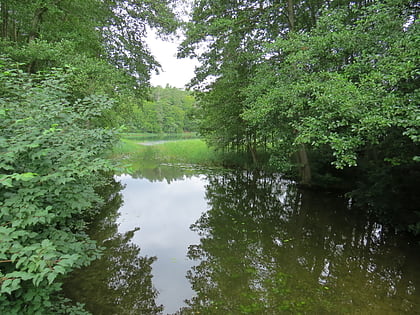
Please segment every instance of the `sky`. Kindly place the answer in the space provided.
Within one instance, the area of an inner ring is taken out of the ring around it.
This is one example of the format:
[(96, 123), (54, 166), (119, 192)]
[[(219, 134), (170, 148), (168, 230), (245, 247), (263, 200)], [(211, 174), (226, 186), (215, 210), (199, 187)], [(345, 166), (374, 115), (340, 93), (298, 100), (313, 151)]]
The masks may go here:
[(160, 86), (164, 87), (168, 84), (173, 87), (181, 88), (185, 88), (186, 85), (194, 75), (194, 69), (198, 62), (197, 60), (185, 59), (178, 59), (176, 58), (178, 42), (167, 42), (157, 38), (154, 32), (149, 30), (149, 34), (147, 38), (147, 42), (152, 53), (160, 64), (163, 65), (159, 75), (152, 73), (151, 82), (151, 86)]

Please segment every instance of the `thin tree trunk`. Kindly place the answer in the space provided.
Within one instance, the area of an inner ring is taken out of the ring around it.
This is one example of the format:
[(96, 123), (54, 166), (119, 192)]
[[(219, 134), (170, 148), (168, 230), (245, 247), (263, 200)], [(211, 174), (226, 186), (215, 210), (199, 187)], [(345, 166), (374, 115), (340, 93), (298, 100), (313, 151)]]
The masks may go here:
[(7, 1), (5, 0), (1, 2), (1, 6), (0, 7), (2, 20), (1, 33), (1, 37), (6, 38), (8, 37), (8, 21), (9, 23), (8, 10)]
[[(302, 144), (299, 149), (297, 153), (297, 158), (299, 166), (301, 181), (302, 184), (306, 185), (310, 185), (311, 183), (311, 170), (309, 162), (309, 160), (306, 149), (304, 144)], [(288, 0), (288, 13), (289, 27), (289, 31), (293, 31), (295, 27), (295, 22), (294, 1), (292, 0)]]
[(288, 13), (289, 27), (289, 31), (293, 31), (295, 27), (295, 22), (294, 5), (293, 0), (288, 0)]
[(248, 145), (249, 152), (251, 153), (252, 158), (254, 165), (257, 165), (258, 162), (256, 150), (256, 144), (254, 143), (249, 142)]
[[(34, 16), (32, 20), (31, 31), (30, 29), (29, 35), (28, 42), (31, 42), (35, 40), (39, 35), (40, 23), (41, 25), (42, 20), (42, 16), (48, 9), (45, 7), (41, 8), (36, 9)], [(30, 62), (28, 66), (28, 70), (26, 70), (30, 73), (33, 72), (35, 67), (36, 62), (35, 60), (31, 62)]]
[(301, 181), (302, 185), (310, 185), (311, 183), (311, 170), (309, 162), (309, 160), (305, 146), (302, 144), (298, 152), (297, 151), (297, 155), (299, 166)]
[(39, 28), (42, 21), (42, 17), (43, 15), (47, 10), (46, 6), (42, 8), (40, 8), (36, 9), (34, 16), (32, 20), (31, 30), (29, 34), (29, 42), (30, 42), (36, 39), (39, 35)]
[[(29, 34), (29, 42), (30, 42), (38, 37), (39, 35), (40, 26), (42, 22), (43, 15), (48, 11), (48, 7), (40, 7), (42, 8), (37, 8), (34, 14), (34, 16), (32, 20), (31, 30)], [(57, 0), (50, 5), (54, 6), (57, 6), (63, 0)]]
[(11, 24), (11, 36), (10, 34), (11, 39), (15, 42), (18, 42), (19, 38), (19, 32), (16, 21), (14, 19)]

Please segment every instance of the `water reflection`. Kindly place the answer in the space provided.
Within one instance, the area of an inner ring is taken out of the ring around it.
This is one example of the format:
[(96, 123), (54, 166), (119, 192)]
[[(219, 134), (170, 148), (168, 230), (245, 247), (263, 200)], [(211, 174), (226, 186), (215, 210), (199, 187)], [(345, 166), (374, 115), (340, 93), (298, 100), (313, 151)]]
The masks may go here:
[(179, 180), (183, 180), (186, 177), (202, 174), (208, 172), (208, 168), (202, 168), (196, 165), (163, 163), (159, 162), (159, 153), (155, 147), (151, 145), (146, 147), (139, 155), (130, 156), (125, 160), (126, 164), (130, 165), (130, 174), (132, 178), (146, 179), (152, 182), (158, 182), (165, 181), (168, 183)]
[(199, 243), (199, 236), (189, 229), (190, 224), (198, 219), (207, 207), (204, 196), (205, 188), (204, 176), (185, 177), (181, 180), (169, 182), (161, 181), (150, 181), (146, 179), (138, 179), (125, 175), (117, 178), (126, 185), (124, 192), (124, 204), (120, 209), (121, 215), (118, 219), (120, 232), (129, 231), (139, 226), (140, 228), (131, 241), (141, 246), (144, 254), (157, 257), (157, 261), (153, 265), (154, 285), (159, 291), (158, 301), (164, 305), (165, 312), (175, 312), (184, 304), (183, 300), (188, 299), (194, 294), (189, 285), (188, 281), (185, 277), (186, 272), (194, 265), (186, 256), (188, 247), (191, 243)]
[(64, 285), (64, 291), (66, 296), (77, 302), (84, 303), (87, 310), (94, 314), (102, 315), (117, 314), (161, 314), (163, 307), (156, 304), (157, 291), (152, 284), (151, 264), (155, 261), (155, 257), (147, 257), (140, 255), (140, 247), (131, 241), (136, 229), (119, 234), (116, 220), (119, 215), (118, 210), (122, 204), (121, 194), (119, 193), (122, 188), (121, 184), (116, 182), (111, 177), (109, 184), (104, 186), (102, 193), (107, 202), (98, 216), (93, 222), (89, 233), (93, 239), (97, 240), (100, 245), (105, 247), (103, 256), (84, 269), (74, 271)]
[(311, 191), (300, 190), (296, 185), (278, 176), (256, 172), (226, 171), (222, 174), (185, 166), (181, 168), (160, 165), (151, 170), (145, 166), (132, 176), (121, 176), (117, 179), (125, 185), (123, 206), (120, 192), (121, 185), (113, 180), (104, 193), (109, 202), (91, 228), (91, 235), (106, 247), (104, 256), (88, 268), (76, 272), (65, 287), (68, 296), (76, 301), (86, 303), (87, 309), (94, 314), (199, 314), (394, 314), (420, 314), (420, 271), (417, 264), (420, 260), (419, 246), (408, 246), (408, 241), (397, 236), (352, 208), (346, 199)]
[(199, 244), (190, 246), (188, 257), (200, 263), (191, 269), (187, 276), (197, 295), (187, 301), (188, 306), (180, 310), (178, 314), (281, 314), (285, 313), (330, 314), (384, 314), (419, 313), (419, 301), (420, 273), (415, 263), (420, 260), (418, 253), (405, 247), (406, 241), (399, 239), (360, 213), (354, 213), (347, 205), (346, 200), (313, 192), (302, 191), (292, 184), (275, 176), (268, 176), (255, 172), (235, 172), (223, 176), (209, 175), (206, 197), (211, 208), (191, 228), (202, 236)]

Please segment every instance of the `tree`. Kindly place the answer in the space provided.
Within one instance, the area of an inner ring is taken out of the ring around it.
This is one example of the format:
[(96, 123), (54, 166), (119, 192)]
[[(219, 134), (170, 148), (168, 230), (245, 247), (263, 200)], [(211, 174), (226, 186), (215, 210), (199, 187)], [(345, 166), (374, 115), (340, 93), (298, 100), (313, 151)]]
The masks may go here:
[(134, 98), (139, 98), (138, 107), (148, 94), (150, 72), (159, 70), (159, 65), (150, 52), (145, 41), (146, 30), (148, 26), (155, 28), (160, 35), (165, 36), (176, 30), (177, 22), (171, 7), (171, 2), (166, 0), (152, 1), (117, 1), (83, 0), (74, 1), (66, 0), (26, 1), (2, 0), (0, 20), (2, 27), (0, 46), (0, 52), (5, 53), (16, 61), (26, 63), (28, 72), (33, 73), (55, 67), (69, 67), (78, 68), (74, 73), (76, 98), (82, 93), (100, 90), (119, 101), (109, 118), (114, 117), (116, 122), (121, 121), (118, 112)]
[[(330, 162), (334, 168), (352, 173), (347, 182), (358, 182), (352, 196), (363, 206), (380, 214), (382, 220), (418, 234), (419, 229), (417, 212), (419, 201), (414, 190), (418, 185), (419, 163), (419, 136), (417, 71), (418, 57), (415, 46), (418, 41), (418, 24), (408, 1), (377, 3), (365, 8), (348, 10), (338, 9), (326, 12), (318, 21), (317, 25), (311, 32), (294, 34), (288, 39), (281, 39), (267, 47), (266, 55), (271, 57), (260, 65), (247, 92), (249, 108), (243, 113), (243, 118), (255, 127), (262, 126), (261, 134), (275, 134), (273, 157), (284, 158), (285, 149), (305, 145), (313, 156), (323, 157), (321, 161), (315, 161), (318, 165), (318, 173), (344, 175), (329, 167)], [(349, 23), (349, 16), (358, 17)]]
[(151, 70), (157, 70), (160, 66), (151, 54), (145, 42), (147, 27), (156, 28), (161, 35), (168, 35), (174, 32), (178, 25), (174, 14), (170, 7), (171, 0), (148, 1), (122, 0), (116, 1), (108, 1), (107, 3), (110, 9), (110, 13), (105, 27), (103, 27), (103, 34), (105, 41), (105, 48), (110, 61), (119, 68), (127, 71), (130, 75), (134, 76), (140, 85), (148, 85)]
[[(266, 43), (272, 43), (279, 38), (286, 39), (292, 31), (308, 31), (314, 26), (320, 8), (324, 5), (333, 7), (342, 4), (343, 1), (255, 1), (230, 1), (226, 0), (212, 1), (195, 1), (192, 14), (192, 20), (186, 26), (186, 38), (180, 47), (180, 56), (197, 56), (201, 62), (201, 66), (196, 70), (196, 77), (192, 80), (191, 85), (203, 93), (199, 97), (204, 119), (201, 124), (201, 131), (211, 144), (221, 148), (234, 148), (239, 149), (248, 148), (255, 162), (257, 146), (265, 145), (267, 136), (259, 137), (258, 132), (254, 126), (248, 124), (241, 116), (247, 106), (245, 91), (250, 83), (250, 79), (259, 65), (265, 63), (265, 57), (261, 58)], [(301, 146), (298, 150), (301, 162), (305, 162), (304, 173), (309, 182), (306, 151)], [(363, 3), (363, 1), (352, 2), (344, 1), (346, 5)]]
[(255, 57), (261, 49), (260, 43), (264, 39), (274, 39), (286, 23), (285, 16), (278, 13), (281, 5), (263, 2), (247, 1), (242, 2), (226, 1), (197, 1), (193, 7), (192, 20), (186, 27), (186, 39), (180, 47), (180, 56), (197, 56), (202, 64), (197, 70), (196, 76), (191, 85), (202, 92), (199, 97), (204, 119), (201, 125), (201, 133), (208, 138), (210, 143), (221, 148), (239, 148), (251, 144), (251, 138), (250, 131), (240, 116), (244, 107), (242, 91), (246, 86), (255, 62)]
[[(341, 181), (365, 183), (361, 187), (375, 187), (376, 192), (369, 191), (370, 196), (389, 191), (390, 200), (399, 200), (398, 194), (411, 202), (396, 207), (395, 202), (388, 202), (395, 210), (379, 210), (397, 217), (398, 210), (414, 215), (419, 202), (411, 188), (418, 185), (419, 160), (418, 129), (418, 56), (416, 46), (418, 35), (417, 7), (415, 1), (284, 1), (280, 4), (274, 1), (202, 1), (195, 2), (191, 21), (186, 27), (186, 39), (180, 47), (181, 55), (197, 55), (202, 64), (191, 84), (200, 91), (199, 103), (203, 114), (201, 131), (211, 144), (221, 147), (236, 146), (266, 149), (271, 155), (271, 165), (281, 172), (300, 169), (302, 183), (309, 184), (314, 170), (315, 185), (321, 180), (330, 183)], [(412, 230), (420, 230), (415, 219), (410, 219)], [(389, 180), (397, 177), (398, 186), (393, 186)], [(403, 178), (398, 174), (414, 174)], [(351, 180), (342, 178), (351, 173)], [(359, 200), (368, 199), (365, 193)]]
[[(281, 39), (268, 47), (266, 54), (273, 57), (264, 64), (261, 64), (248, 91), (249, 108), (244, 115), (252, 124), (268, 126), (273, 130), (288, 131), (281, 141), (287, 141), (290, 146), (304, 144), (316, 147), (326, 145), (330, 147), (335, 158), (334, 165), (339, 168), (356, 165), (360, 151), (378, 144), (392, 131), (400, 129), (401, 140), (418, 142), (417, 136), (411, 133), (417, 128), (417, 121), (412, 114), (419, 111), (415, 104), (418, 97), (415, 85), (416, 53), (413, 44), (418, 37), (417, 22), (410, 23), (411, 14), (398, 3), (392, 5), (386, 4), (379, 4), (357, 11), (358, 18), (353, 25), (347, 23), (347, 11), (337, 10), (324, 14), (313, 31), (307, 34), (296, 34), (287, 39)], [(415, 158), (413, 152), (409, 159)]]
[(1, 0), (1, 10), (2, 38), (24, 46), (32, 41), (39, 40), (54, 43), (69, 41), (74, 45), (75, 50), (93, 56), (107, 59), (120, 68), (135, 76), (141, 84), (147, 83), (150, 71), (158, 66), (157, 62), (152, 57), (145, 42), (146, 27), (149, 26), (157, 29), (159, 33), (168, 35), (176, 29), (177, 25), (175, 16), (170, 7), (170, 1), (165, 0), (153, 1), (114, 1), (84, 0), (73, 1), (67, 0), (25, 1)]

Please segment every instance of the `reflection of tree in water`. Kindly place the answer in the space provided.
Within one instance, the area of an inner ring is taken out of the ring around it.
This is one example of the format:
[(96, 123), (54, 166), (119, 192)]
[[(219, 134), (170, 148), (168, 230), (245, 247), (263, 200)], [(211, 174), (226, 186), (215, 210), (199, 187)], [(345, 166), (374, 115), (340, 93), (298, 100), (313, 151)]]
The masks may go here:
[(165, 165), (161, 164), (159, 165), (144, 165), (141, 167), (137, 168), (130, 174), (132, 178), (141, 179), (145, 178), (152, 182), (160, 182), (165, 181), (169, 184), (174, 181), (181, 180), (192, 177), (193, 175), (197, 174), (197, 170), (192, 167), (188, 168), (188, 166), (182, 165), (169, 164)]
[(270, 177), (257, 173), (239, 173), (222, 176), (210, 176), (206, 195), (211, 209), (191, 227), (198, 232), (202, 238), (199, 245), (190, 247), (189, 258), (201, 262), (187, 275), (197, 295), (187, 302), (189, 307), (182, 309), (179, 314), (280, 314), (285, 313), (336, 314), (351, 313), (386, 314), (415, 313), (419, 308), (420, 295), (418, 291), (420, 275), (414, 263), (420, 258), (401, 247), (402, 242), (381, 227), (350, 208), (345, 200), (300, 190), (293, 185), (274, 176)]
[(155, 300), (158, 293), (152, 284), (151, 265), (156, 258), (140, 256), (140, 248), (130, 241), (136, 230), (123, 234), (118, 233), (118, 228), (116, 221), (118, 214), (118, 210), (122, 204), (122, 198), (120, 192), (122, 185), (112, 180), (109, 185), (105, 186), (102, 195), (107, 201), (90, 228), (92, 238), (98, 241), (98, 244), (105, 247), (103, 256), (94, 262), (88, 267), (81, 270), (76, 270), (66, 282), (64, 288), (66, 295), (73, 300), (86, 304), (86, 309), (94, 314), (160, 314), (163, 306), (157, 306)]

